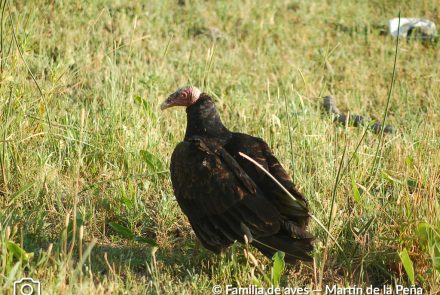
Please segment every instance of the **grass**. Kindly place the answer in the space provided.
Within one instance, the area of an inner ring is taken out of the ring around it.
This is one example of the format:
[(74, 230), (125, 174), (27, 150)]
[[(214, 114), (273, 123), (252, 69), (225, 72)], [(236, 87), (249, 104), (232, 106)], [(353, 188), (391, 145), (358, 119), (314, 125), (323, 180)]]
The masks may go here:
[(339, 249), (320, 226), (312, 221), (311, 230), (318, 238), (313, 263), (287, 267), (280, 281), (281, 286), (320, 288), (326, 285), (357, 286), (396, 284), (421, 286), (429, 295), (440, 291), (440, 231), (439, 208), (440, 159), (439, 42), (424, 43), (413, 40), (400, 40), (394, 89), (390, 98), (387, 119), (399, 132), (384, 136), (379, 169), (372, 178), (372, 165), (381, 136), (359, 128), (337, 126), (322, 112), (320, 96), (332, 94), (343, 111), (381, 118), (387, 105), (395, 52), (395, 39), (380, 34), (380, 28), (400, 11), (402, 16), (423, 16), (440, 25), (440, 12), (436, 1), (399, 2), (383, 1), (257, 1), (186, 2), (183, 6), (173, 2), (152, 1), (136, 4), (126, 1), (77, 1), (5, 1), (1, 1), (2, 15), (0, 93), (0, 257), (0, 293), (11, 294), (14, 281), (26, 276), (39, 279), (45, 294), (173, 293), (208, 294), (213, 286), (267, 284), (264, 278), (270, 276), (272, 263), (250, 248), (258, 264), (257, 268), (242, 245), (235, 245), (222, 256), (216, 256), (200, 247), (174, 198), (168, 172), (169, 158), (174, 147), (183, 137), (186, 121), (183, 108), (160, 113), (159, 105), (167, 95), (183, 85), (196, 85), (213, 96), (225, 123), (230, 129), (262, 137), (266, 140), (309, 200), (312, 211), (328, 228), (344, 251)]

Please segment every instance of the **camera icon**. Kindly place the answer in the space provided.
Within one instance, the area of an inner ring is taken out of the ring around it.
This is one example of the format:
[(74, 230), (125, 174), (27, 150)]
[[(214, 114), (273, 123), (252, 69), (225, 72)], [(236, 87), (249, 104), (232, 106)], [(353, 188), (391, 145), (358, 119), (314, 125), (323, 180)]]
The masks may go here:
[(16, 295), (40, 295), (41, 293), (41, 286), (39, 281), (31, 278), (23, 278), (14, 282), (14, 290), (13, 294)]

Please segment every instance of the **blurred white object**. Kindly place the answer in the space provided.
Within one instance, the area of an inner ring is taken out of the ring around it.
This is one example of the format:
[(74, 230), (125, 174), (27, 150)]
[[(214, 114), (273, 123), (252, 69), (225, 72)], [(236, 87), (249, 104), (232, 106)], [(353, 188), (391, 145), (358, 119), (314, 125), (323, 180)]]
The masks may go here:
[(394, 18), (389, 21), (389, 31), (392, 36), (395, 37), (399, 34), (400, 37), (407, 37), (410, 32), (415, 28), (418, 28), (424, 35), (428, 36), (432, 36), (436, 34), (436, 25), (431, 21), (426, 19), (416, 18), (400, 18), (400, 30), (399, 27), (399, 18)]

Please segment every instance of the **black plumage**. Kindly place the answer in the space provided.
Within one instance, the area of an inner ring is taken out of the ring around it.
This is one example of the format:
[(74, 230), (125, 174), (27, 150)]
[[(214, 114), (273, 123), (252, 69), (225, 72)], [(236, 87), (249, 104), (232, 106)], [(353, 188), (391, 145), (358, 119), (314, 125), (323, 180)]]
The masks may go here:
[[(211, 98), (194, 87), (186, 87), (175, 92), (161, 105), (162, 109), (178, 105), (187, 107), (187, 126), (184, 140), (177, 145), (172, 155), (170, 168), (174, 193), (181, 208), (188, 218), (194, 231), (204, 247), (216, 253), (220, 252), (236, 241), (245, 242), (245, 235), (249, 243), (271, 258), (278, 249), (286, 253), (285, 260), (290, 263), (300, 260), (310, 261), (313, 237), (306, 229), (309, 219), (307, 203), (303, 195), (296, 190), (290, 178), (268, 146), (262, 139), (245, 134), (232, 132), (225, 127)], [(293, 200), (271, 179), (251, 162), (239, 155), (239, 151), (246, 154), (258, 162), (276, 178), (298, 201)]]

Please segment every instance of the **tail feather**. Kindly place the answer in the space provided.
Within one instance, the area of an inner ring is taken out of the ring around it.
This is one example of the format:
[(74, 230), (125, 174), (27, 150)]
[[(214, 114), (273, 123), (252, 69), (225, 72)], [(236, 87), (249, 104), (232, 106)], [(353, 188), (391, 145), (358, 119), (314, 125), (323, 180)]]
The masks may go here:
[(254, 240), (252, 244), (255, 247), (263, 254), (269, 258), (272, 258), (274, 254), (278, 251), (283, 251), (285, 254), (285, 261), (290, 264), (295, 264), (298, 260), (307, 261), (309, 262), (313, 260), (309, 253), (313, 250), (312, 242), (314, 238), (312, 237), (295, 239), (281, 233), (275, 234), (277, 235), (266, 237), (261, 237), (257, 240)]

